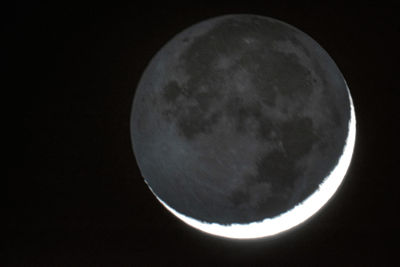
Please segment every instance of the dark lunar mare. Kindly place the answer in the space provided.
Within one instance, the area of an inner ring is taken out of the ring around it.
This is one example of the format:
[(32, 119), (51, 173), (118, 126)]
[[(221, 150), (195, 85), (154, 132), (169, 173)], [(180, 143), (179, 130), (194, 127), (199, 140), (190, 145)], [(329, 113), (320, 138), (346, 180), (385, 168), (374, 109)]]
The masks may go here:
[(253, 15), (231, 15), (204, 21), (189, 28), (176, 36), (161, 49), (151, 61), (144, 73), (136, 91), (131, 118), (131, 130), (134, 152), (143, 177), (157, 196), (178, 212), (201, 221), (224, 224), (253, 222), (276, 216), (294, 207), (314, 192), (336, 165), (343, 151), (347, 135), (350, 116), (350, 102), (345, 82), (338, 68), (326, 52), (310, 37), (293, 27), (277, 20)]

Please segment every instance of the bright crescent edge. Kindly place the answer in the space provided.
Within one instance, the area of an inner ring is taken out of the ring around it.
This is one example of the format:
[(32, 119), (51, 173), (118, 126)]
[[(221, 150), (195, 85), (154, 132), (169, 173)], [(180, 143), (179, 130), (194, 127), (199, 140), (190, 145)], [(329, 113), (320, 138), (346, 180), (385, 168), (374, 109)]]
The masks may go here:
[(272, 236), (288, 230), (302, 223), (320, 210), (333, 196), (341, 184), (350, 165), (351, 160), (355, 144), (356, 130), (356, 121), (353, 103), (349, 89), (346, 82), (347, 91), (349, 96), (351, 112), (349, 124), (349, 133), (345, 144), (343, 153), (337, 164), (333, 170), (324, 180), (316, 191), (305, 200), (290, 210), (275, 217), (265, 219), (262, 221), (245, 224), (240, 224), (222, 225), (215, 223), (210, 223), (202, 222), (182, 214), (170, 207), (158, 197), (148, 184), (151, 191), (165, 208), (185, 223), (197, 229), (209, 234), (221, 237), (236, 239), (252, 239)]

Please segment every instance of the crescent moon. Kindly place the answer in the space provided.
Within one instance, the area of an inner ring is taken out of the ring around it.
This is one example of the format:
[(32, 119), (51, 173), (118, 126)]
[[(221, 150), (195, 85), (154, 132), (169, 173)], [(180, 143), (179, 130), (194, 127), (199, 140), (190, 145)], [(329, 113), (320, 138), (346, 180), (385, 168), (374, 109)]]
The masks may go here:
[(307, 220), (320, 210), (333, 196), (341, 184), (350, 165), (355, 145), (356, 129), (356, 121), (353, 103), (349, 89), (346, 82), (347, 90), (350, 102), (351, 112), (348, 129), (349, 129), (343, 152), (337, 164), (328, 176), (324, 178), (318, 189), (311, 195), (301, 203), (286, 212), (275, 217), (266, 219), (262, 221), (245, 224), (239, 224), (223, 225), (215, 223), (206, 223), (184, 215), (178, 212), (169, 206), (159, 198), (149, 186), (150, 189), (161, 204), (169, 211), (186, 224), (206, 233), (216, 236), (235, 239), (253, 239), (273, 236), (293, 228)]

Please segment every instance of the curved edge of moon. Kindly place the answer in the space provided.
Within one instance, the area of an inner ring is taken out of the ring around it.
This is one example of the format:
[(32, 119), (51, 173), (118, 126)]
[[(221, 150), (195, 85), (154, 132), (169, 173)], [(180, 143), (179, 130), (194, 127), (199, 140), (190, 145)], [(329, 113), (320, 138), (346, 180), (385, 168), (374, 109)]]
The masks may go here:
[(334, 169), (331, 172), (324, 180), (316, 191), (305, 200), (290, 210), (275, 217), (264, 219), (263, 221), (246, 224), (239, 224), (223, 225), (215, 223), (206, 223), (184, 215), (170, 207), (158, 197), (148, 184), (151, 191), (165, 208), (186, 224), (206, 233), (217, 236), (235, 239), (252, 239), (272, 236), (288, 230), (304, 222), (321, 209), (333, 196), (341, 184), (350, 165), (351, 160), (355, 144), (356, 130), (356, 121), (353, 103), (348, 86), (346, 85), (350, 102), (351, 114), (349, 124), (349, 130), (343, 153)]

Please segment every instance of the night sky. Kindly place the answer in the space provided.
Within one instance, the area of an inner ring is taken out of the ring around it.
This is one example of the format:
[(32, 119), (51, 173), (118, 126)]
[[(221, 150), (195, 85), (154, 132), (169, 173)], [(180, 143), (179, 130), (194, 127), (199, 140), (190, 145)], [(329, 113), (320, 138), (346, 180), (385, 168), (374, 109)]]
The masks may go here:
[[(183, 266), (223, 264), (264, 265), (323, 265), (387, 265), (398, 258), (395, 235), (399, 234), (398, 195), (399, 177), (394, 168), (398, 158), (394, 129), (400, 118), (395, 106), (398, 84), (400, 35), (399, 8), (394, 5), (332, 5), (314, 4), (309, 1), (293, 5), (281, 0), (278, 4), (222, 4), (218, 6), (191, 3), (160, 6), (156, 3), (121, 5), (95, 5), (49, 4), (21, 1), (3, 8), (3, 41), (7, 47), (2, 50), (2, 66), (6, 74), (2, 86), (4, 114), (7, 124), (2, 131), (10, 136), (6, 139), (7, 214), (3, 218), (7, 226), (1, 257), (10, 265), (68, 266), (87, 265), (175, 265)], [(204, 19), (231, 13), (250, 13), (272, 17), (288, 23), (310, 35), (330, 54), (345, 77), (354, 101), (357, 123), (356, 145), (351, 166), (343, 183), (334, 197), (321, 211), (299, 227), (273, 238), (249, 241), (238, 241), (214, 237), (200, 232), (182, 223), (159, 204), (142, 179), (131, 146), (129, 127), (130, 112), (136, 86), (147, 64), (157, 51), (178, 32)]]

